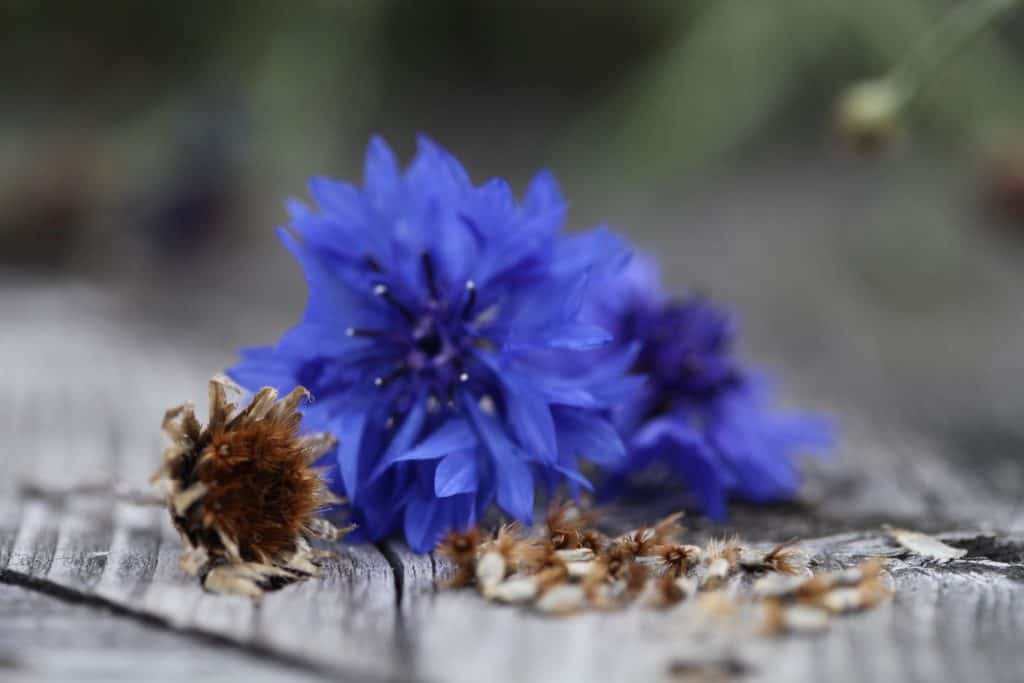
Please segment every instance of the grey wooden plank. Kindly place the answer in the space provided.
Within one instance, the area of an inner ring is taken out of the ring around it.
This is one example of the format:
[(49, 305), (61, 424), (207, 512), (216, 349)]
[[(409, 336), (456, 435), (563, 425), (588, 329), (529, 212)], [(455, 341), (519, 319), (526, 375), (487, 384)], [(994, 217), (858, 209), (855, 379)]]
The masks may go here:
[(98, 681), (193, 681), (197, 683), (228, 680), (265, 681), (304, 681), (323, 680), (319, 674), (238, 649), (228, 648), (217, 642), (178, 634), (88, 605), (77, 604), (22, 587), (0, 584), (0, 680), (11, 683), (64, 683)]

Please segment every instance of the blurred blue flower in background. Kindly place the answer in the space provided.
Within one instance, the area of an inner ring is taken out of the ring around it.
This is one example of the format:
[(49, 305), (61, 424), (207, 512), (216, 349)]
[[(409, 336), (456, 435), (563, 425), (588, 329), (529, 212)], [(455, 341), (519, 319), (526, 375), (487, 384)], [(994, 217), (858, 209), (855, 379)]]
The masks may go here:
[(605, 280), (588, 307), (587, 318), (611, 331), (617, 343), (598, 353), (613, 353), (629, 344), (642, 344), (634, 370), (647, 376), (647, 382), (638, 394), (614, 409), (614, 422), (627, 444), (629, 456), (606, 483), (605, 496), (619, 495), (632, 479), (643, 472), (668, 470), (677, 476), (697, 504), (710, 518), (724, 519), (728, 498), (764, 503), (792, 498), (800, 485), (800, 473), (794, 457), (808, 450), (830, 448), (832, 441), (830, 425), (819, 416), (776, 411), (772, 406), (772, 391), (765, 377), (740, 365), (732, 351), (738, 328), (732, 316), (695, 294), (680, 300), (671, 299), (663, 290), (657, 266), (649, 257), (635, 256), (624, 274)]
[(328, 463), (336, 490), (349, 499), (352, 515), (365, 538), (377, 539), (401, 527), (414, 550), (429, 551), (447, 530), (469, 526), (494, 502), (506, 515), (530, 523), (537, 483), (553, 488), (565, 482), (572, 493), (590, 485), (579, 471), (578, 457), (612, 469), (625, 459), (624, 445), (607, 419), (611, 409), (636, 392), (643, 380), (627, 374), (635, 363), (635, 348), (624, 344), (605, 354), (592, 353), (612, 339), (608, 329), (579, 319), (593, 282), (611, 279), (629, 260), (627, 245), (604, 228), (569, 236), (560, 233), (567, 209), (552, 176), (541, 172), (530, 184), (520, 204), (502, 179), (475, 186), (456, 159), (427, 139), (420, 139), (415, 160), (403, 171), (385, 142), (374, 138), (368, 148), (363, 187), (317, 177), (309, 185), (316, 207), (290, 203), (291, 225), (279, 235), (304, 268), (310, 294), (303, 319), (274, 346), (247, 349), (229, 375), (251, 391), (269, 384), (284, 393), (300, 383), (317, 399), (305, 412), (304, 429), (336, 434), (340, 444)]

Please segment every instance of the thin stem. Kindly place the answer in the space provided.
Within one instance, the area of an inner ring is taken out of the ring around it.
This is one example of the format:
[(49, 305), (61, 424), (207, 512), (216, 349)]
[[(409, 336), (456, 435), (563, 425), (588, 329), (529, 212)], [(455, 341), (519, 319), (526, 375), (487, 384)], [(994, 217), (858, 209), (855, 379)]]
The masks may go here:
[(974, 39), (1012, 9), (1018, 6), (1022, 0), (982, 0), (963, 4), (949, 11), (915, 46), (901, 64), (894, 68), (887, 77), (900, 95), (900, 108), (906, 106), (941, 68), (972, 43)]

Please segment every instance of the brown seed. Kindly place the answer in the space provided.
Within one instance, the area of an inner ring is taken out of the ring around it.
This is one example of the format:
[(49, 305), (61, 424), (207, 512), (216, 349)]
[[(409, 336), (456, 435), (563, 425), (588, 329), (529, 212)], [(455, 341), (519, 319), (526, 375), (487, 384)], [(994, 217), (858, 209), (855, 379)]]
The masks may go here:
[(546, 515), (546, 523), (548, 540), (554, 548), (559, 550), (579, 548), (587, 543), (592, 543), (594, 538), (585, 536), (584, 530), (591, 526), (599, 517), (599, 513), (593, 510), (581, 511), (573, 501), (553, 502)]
[(467, 585), (473, 580), (475, 573), (477, 554), (482, 537), (480, 530), (476, 527), (467, 530), (450, 532), (438, 546), (436, 551), (442, 556), (451, 559), (455, 564), (456, 569), (455, 573), (451, 578), (444, 582), (447, 587), (459, 587)]

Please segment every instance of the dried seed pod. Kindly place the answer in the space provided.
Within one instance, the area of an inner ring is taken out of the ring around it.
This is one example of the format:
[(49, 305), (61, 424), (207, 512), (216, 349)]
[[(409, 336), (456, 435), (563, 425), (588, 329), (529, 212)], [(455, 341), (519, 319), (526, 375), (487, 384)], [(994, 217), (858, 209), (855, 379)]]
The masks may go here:
[(694, 577), (681, 576), (674, 579), (677, 586), (682, 593), (684, 600), (697, 594), (699, 587), (699, 581)]
[(568, 562), (565, 564), (569, 579), (583, 579), (587, 577), (591, 574), (596, 563), (595, 561), (584, 561), (580, 562)]
[(892, 539), (912, 553), (939, 563), (944, 563), (964, 557), (967, 553), (966, 549), (952, 547), (929, 535), (905, 529), (895, 528), (886, 528), (887, 533)]
[(580, 547), (572, 549), (556, 550), (553, 552), (559, 559), (565, 562), (586, 562), (594, 559), (595, 554), (592, 549), (585, 547)]
[(502, 554), (506, 561), (508, 571), (534, 571), (545, 565), (548, 561), (552, 551), (550, 546), (543, 538), (528, 537), (522, 526), (517, 521), (503, 526), (498, 530), (496, 539), (489, 546)]
[(591, 543), (595, 540), (593, 536), (589, 537), (585, 532), (599, 517), (599, 513), (593, 510), (581, 511), (573, 501), (553, 502), (546, 515), (546, 523), (548, 540), (555, 549), (560, 550), (574, 549)]
[(680, 602), (687, 597), (684, 587), (677, 583), (676, 578), (669, 574), (663, 574), (655, 579), (648, 581), (640, 600), (649, 606), (657, 608), (667, 608)]
[(732, 567), (727, 559), (723, 557), (717, 557), (708, 563), (700, 581), (701, 587), (706, 590), (714, 590), (720, 587), (730, 575)]
[(681, 511), (664, 518), (653, 526), (643, 526), (633, 531), (616, 538), (613, 544), (631, 553), (634, 557), (652, 555), (656, 553), (656, 549), (662, 546), (674, 543), (677, 537), (682, 533), (683, 528), (679, 522), (683, 515)]
[(685, 575), (691, 567), (700, 561), (702, 554), (700, 547), (689, 545), (666, 544), (653, 549), (654, 554), (663, 572), (676, 577)]
[(536, 609), (542, 612), (563, 615), (571, 614), (585, 607), (587, 603), (587, 598), (583, 587), (578, 584), (563, 583), (552, 588), (542, 594), (535, 604)]
[(825, 593), (837, 587), (854, 586), (866, 581), (873, 581), (879, 579), (883, 566), (881, 559), (874, 558), (863, 562), (858, 566), (830, 573), (817, 574), (802, 582), (795, 592), (796, 596), (805, 602), (813, 602)]
[(497, 588), (505, 578), (508, 568), (508, 564), (504, 555), (495, 549), (489, 549), (484, 552), (476, 563), (475, 576), (478, 589), (484, 597), (491, 597)]
[(808, 579), (800, 577), (778, 574), (769, 574), (757, 580), (753, 586), (754, 595), (761, 598), (785, 598), (795, 596), (799, 590)]
[(209, 382), (210, 405), (208, 425), (203, 429), (189, 404), (183, 405), (166, 412), (162, 427), (173, 442), (164, 452), (163, 465), (152, 480), (163, 489), (166, 504), (186, 548), (180, 565), (186, 572), (204, 576), (204, 584), (209, 590), (233, 592), (258, 597), (262, 592), (317, 573), (316, 562), (323, 554), (311, 549), (306, 539), (316, 537), (335, 541), (352, 528), (340, 530), (316, 515), (327, 506), (341, 501), (330, 493), (319, 471), (311, 465), (335, 443), (326, 435), (298, 436), (301, 414), (296, 410), (309, 393), (299, 386), (280, 401), (274, 388), (262, 388), (245, 408), (235, 414), (235, 406), (227, 401), (227, 389), (238, 389), (225, 378), (217, 377)]
[(634, 545), (630, 541), (621, 539), (616, 539), (608, 548), (601, 558), (605, 564), (611, 577), (614, 578), (621, 578), (633, 563), (636, 558)]
[(450, 532), (438, 546), (437, 551), (441, 556), (449, 558), (455, 563), (456, 571), (453, 577), (444, 582), (447, 587), (459, 587), (464, 586), (471, 582), (475, 575), (477, 555), (482, 537), (480, 530), (475, 527), (467, 530)]
[(496, 601), (517, 604), (531, 602), (541, 593), (537, 576), (528, 576), (522, 577), (514, 576), (497, 585), (487, 597)]
[(565, 563), (556, 563), (545, 568), (533, 575), (538, 580), (539, 589), (543, 592), (548, 590), (555, 586), (568, 582), (570, 577), (569, 570)]
[(647, 583), (649, 576), (648, 570), (641, 564), (630, 562), (621, 573), (622, 578), (624, 582), (624, 595), (628, 597), (634, 597), (641, 594)]
[(589, 549), (596, 554), (600, 553), (608, 546), (608, 540), (606, 536), (596, 529), (585, 529), (581, 531), (580, 547)]
[(766, 600), (762, 606), (762, 626), (765, 633), (771, 635), (776, 635), (788, 632), (802, 634), (818, 633), (828, 628), (830, 620), (829, 612), (822, 608), (798, 604), (787, 604), (777, 600)]
[(502, 526), (493, 540), (481, 544), (475, 572), (478, 590), (486, 597), (490, 597), (499, 584), (510, 574), (517, 570), (520, 566), (527, 565), (533, 566), (539, 564), (539, 558), (545, 555), (548, 551), (543, 545), (525, 537), (525, 533), (518, 522)]
[(731, 568), (736, 565), (739, 560), (741, 552), (741, 546), (737, 537), (719, 539), (711, 539), (707, 544), (703, 552), (703, 557), (705, 562), (710, 563), (718, 559), (724, 559)]
[(601, 560), (595, 560), (591, 565), (589, 573), (583, 579), (581, 584), (589, 604), (598, 609), (611, 609), (621, 606), (621, 592), (611, 583), (611, 579), (606, 566)]
[(858, 610), (862, 608), (862, 597), (858, 588), (854, 587), (838, 587), (824, 594), (820, 600), (820, 605), (831, 613), (839, 613)]
[(768, 571), (795, 576), (805, 573), (807, 566), (807, 559), (805, 553), (794, 545), (799, 540), (795, 538), (776, 545), (766, 553), (761, 554), (751, 549), (744, 548), (739, 559), (739, 563), (746, 571)]

